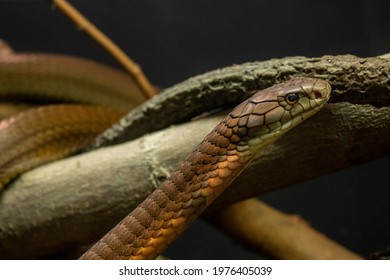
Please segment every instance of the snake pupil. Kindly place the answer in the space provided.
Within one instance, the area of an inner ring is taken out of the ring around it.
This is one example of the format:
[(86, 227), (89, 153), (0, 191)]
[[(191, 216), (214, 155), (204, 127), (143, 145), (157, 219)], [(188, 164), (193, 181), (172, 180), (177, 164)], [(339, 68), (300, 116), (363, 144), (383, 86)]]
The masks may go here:
[(297, 93), (290, 93), (288, 94), (287, 94), (285, 99), (287, 103), (291, 105), (297, 102), (299, 98), (299, 97)]

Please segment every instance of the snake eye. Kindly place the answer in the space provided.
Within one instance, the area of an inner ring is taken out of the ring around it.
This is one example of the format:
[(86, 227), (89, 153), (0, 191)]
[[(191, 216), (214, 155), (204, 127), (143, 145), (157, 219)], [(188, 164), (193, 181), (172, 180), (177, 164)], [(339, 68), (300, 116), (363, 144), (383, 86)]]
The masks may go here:
[(290, 105), (292, 105), (296, 103), (299, 99), (299, 95), (296, 93), (290, 93), (285, 96), (285, 101)]

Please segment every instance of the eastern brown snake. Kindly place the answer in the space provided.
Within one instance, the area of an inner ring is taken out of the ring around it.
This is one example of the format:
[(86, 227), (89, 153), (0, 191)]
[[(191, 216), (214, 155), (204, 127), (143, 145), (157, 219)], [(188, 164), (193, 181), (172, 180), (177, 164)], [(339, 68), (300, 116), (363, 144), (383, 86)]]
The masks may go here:
[(327, 81), (311, 78), (297, 78), (260, 91), (239, 105), (205, 138), (188, 158), (180, 164), (176, 171), (143, 202), (83, 255), (80, 259), (151, 259), (155, 258), (226, 188), (264, 147), (272, 143), (289, 130), (317, 112), (329, 100), (331, 88)]
[[(156, 257), (226, 188), (264, 147), (275, 141), (286, 132), (317, 112), (329, 98), (331, 90), (330, 85), (323, 80), (311, 78), (297, 78), (258, 92), (235, 108), (203, 141), (166, 181), (129, 215), (80, 258), (85, 259), (151, 259)], [(5, 185), (19, 174), (35, 166), (73, 153), (91, 141), (95, 135), (117, 120), (122, 114), (108, 109), (93, 107), (84, 107), (76, 105), (57, 105), (35, 109), (0, 122), (0, 132), (4, 137), (0, 143), (0, 149), (3, 153), (0, 163), (0, 187)], [(40, 63), (40, 56), (37, 60), (10, 53), (6, 61), (11, 63), (3, 64), (2, 73), (27, 68), (14, 68), (12, 60), (19, 67), (19, 58), (30, 63)], [(114, 72), (111, 76), (121, 83), (125, 80)], [(10, 89), (22, 92), (17, 86), (11, 86)], [(102, 73), (110, 73), (111, 70), (102, 69)], [(56, 128), (56, 123), (62, 123), (61, 128)], [(61, 60), (61, 57), (53, 57), (54, 60)], [(89, 65), (83, 61), (77, 61), (81, 64)], [(8, 92), (7, 86), (2, 92)], [(43, 57), (44, 61), (52, 58)]]

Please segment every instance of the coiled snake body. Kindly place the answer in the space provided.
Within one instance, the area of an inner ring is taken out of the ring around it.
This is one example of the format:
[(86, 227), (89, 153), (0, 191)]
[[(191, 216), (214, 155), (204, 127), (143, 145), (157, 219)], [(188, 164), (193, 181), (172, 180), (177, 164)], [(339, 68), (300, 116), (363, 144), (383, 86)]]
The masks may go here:
[(297, 78), (258, 92), (235, 108), (203, 141), (185, 161), (181, 163), (177, 170), (143, 202), (83, 255), (80, 259), (154, 259), (218, 196), (265, 146), (275, 141), (286, 132), (317, 112), (329, 99), (331, 88), (329, 84), (323, 80), (311, 78)]

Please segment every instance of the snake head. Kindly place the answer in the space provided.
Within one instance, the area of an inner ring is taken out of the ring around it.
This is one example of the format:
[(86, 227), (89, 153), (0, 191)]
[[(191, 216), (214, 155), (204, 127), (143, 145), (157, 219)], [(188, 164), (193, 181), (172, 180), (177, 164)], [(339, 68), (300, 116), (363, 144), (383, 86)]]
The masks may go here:
[(232, 143), (239, 145), (256, 144), (263, 143), (264, 145), (274, 141), (280, 136), (306, 119), (318, 112), (329, 99), (331, 91), (331, 87), (329, 83), (323, 80), (315, 78), (296, 78), (255, 93), (253, 96), (236, 107), (229, 115), (224, 122), (227, 131), (231, 130), (233, 135), (230, 139)]

